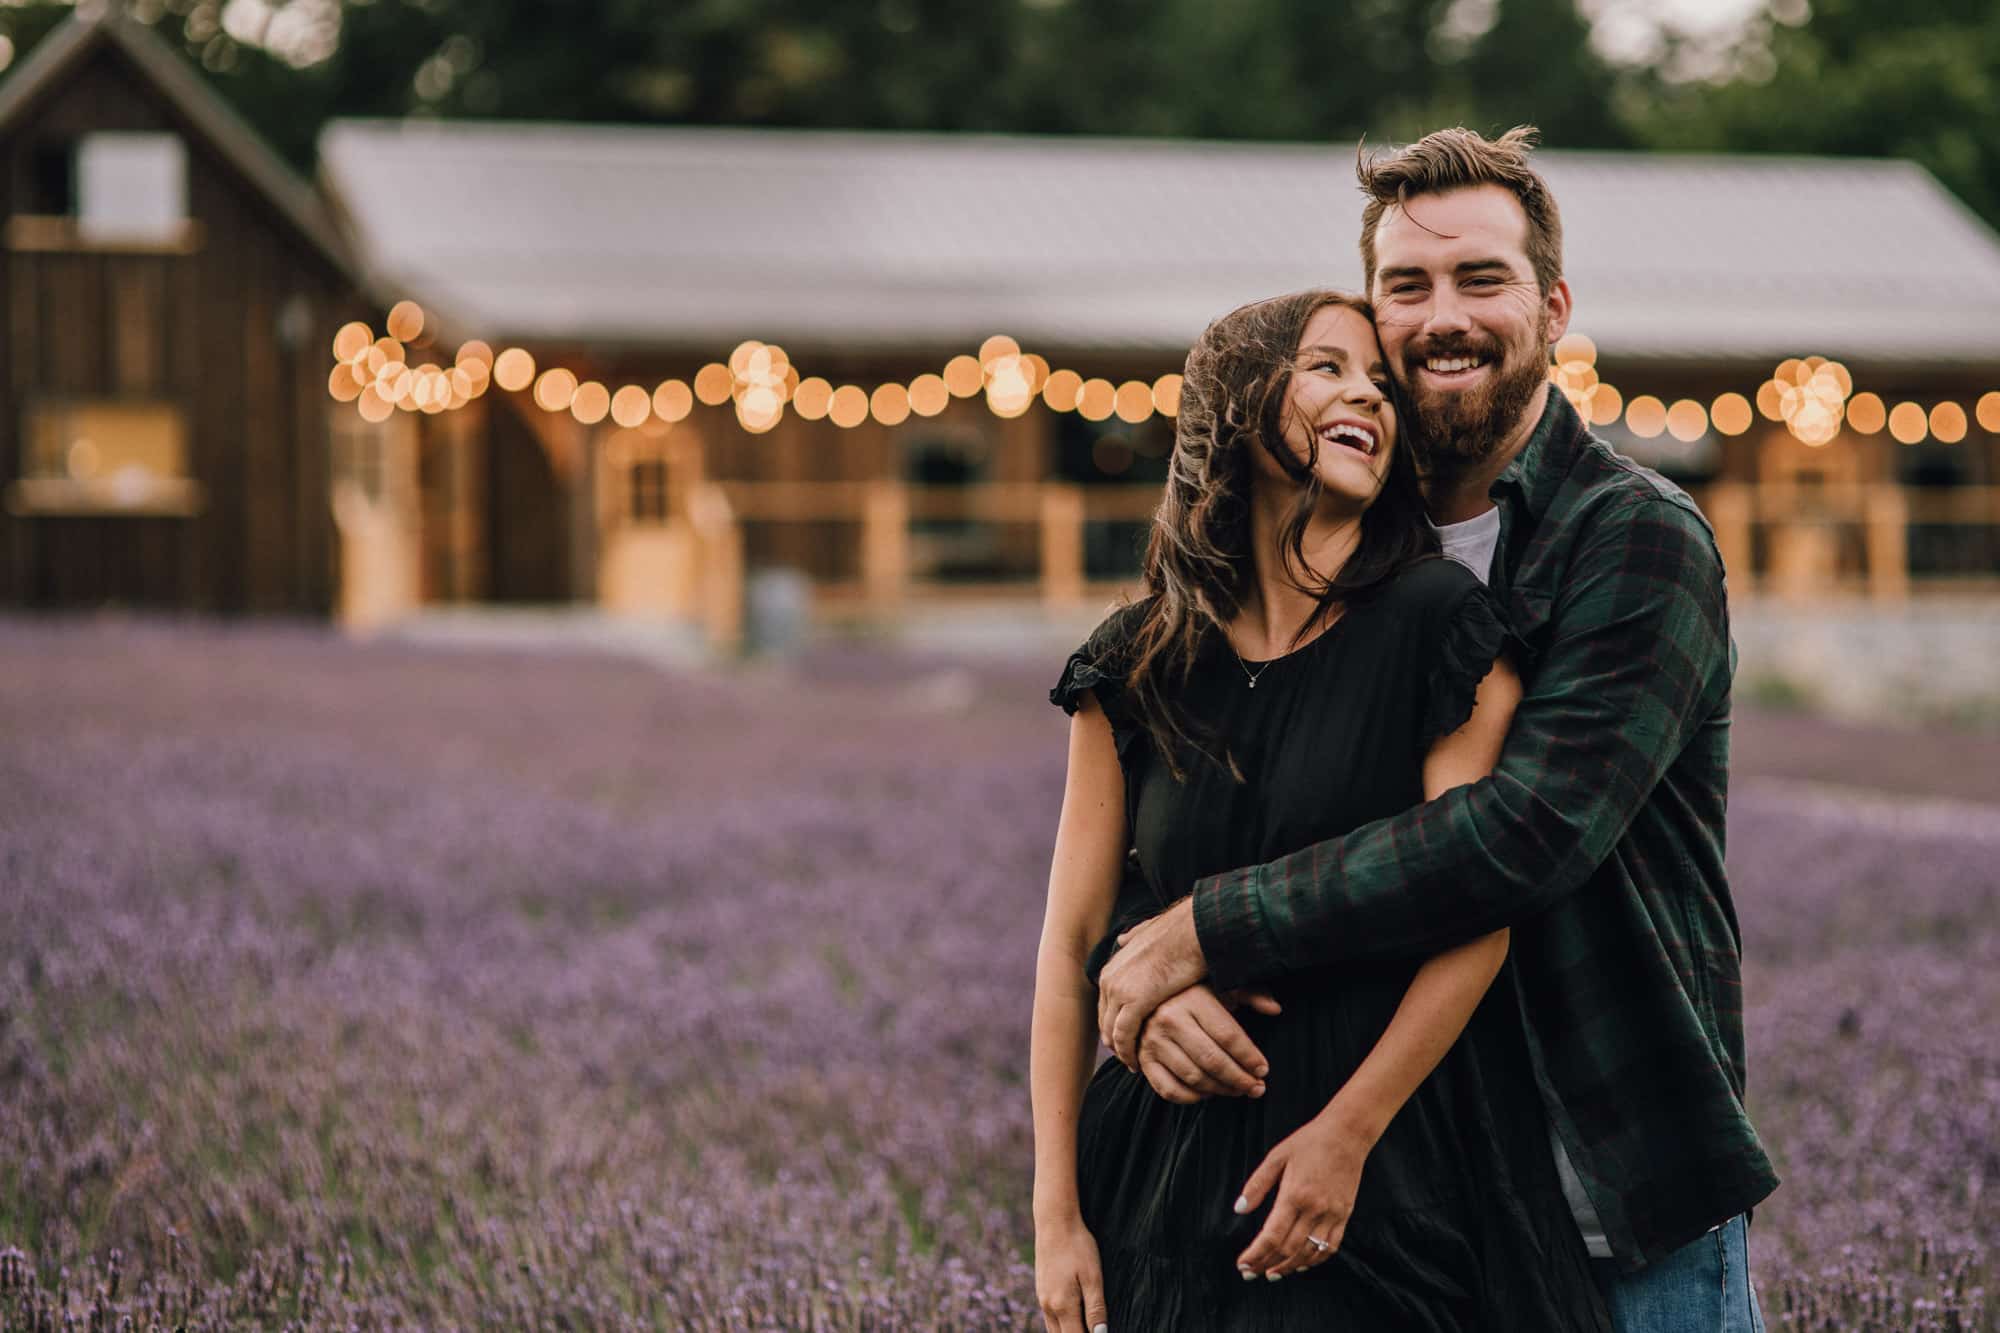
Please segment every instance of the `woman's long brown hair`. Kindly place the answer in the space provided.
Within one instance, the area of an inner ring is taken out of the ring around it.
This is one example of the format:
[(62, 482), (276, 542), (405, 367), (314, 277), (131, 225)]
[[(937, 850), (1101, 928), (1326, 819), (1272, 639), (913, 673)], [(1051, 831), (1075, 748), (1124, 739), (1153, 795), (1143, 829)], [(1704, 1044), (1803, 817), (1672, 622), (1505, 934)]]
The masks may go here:
[(1307, 529), (1324, 489), (1315, 471), (1316, 453), (1301, 463), (1284, 439), (1283, 419), (1297, 352), (1310, 317), (1327, 306), (1342, 306), (1372, 320), (1372, 308), (1360, 296), (1314, 288), (1245, 305), (1209, 325), (1187, 358), (1165, 495), (1155, 515), (1142, 570), (1148, 597), (1124, 664), (1128, 696), (1174, 779), (1184, 780), (1182, 756), (1190, 749), (1213, 758), (1212, 737), (1175, 701), (1206, 645), (1222, 643), (1254, 576), (1250, 536), (1251, 490), (1256, 448), (1266, 451), (1299, 486), (1299, 494), (1278, 535), (1284, 570), (1319, 603), (1293, 642), (1332, 608), (1360, 603), (1379, 592), (1404, 566), (1438, 551), (1407, 440), (1398, 439), (1381, 491), (1363, 515), (1359, 545), (1331, 581), (1314, 577), (1303, 549)]

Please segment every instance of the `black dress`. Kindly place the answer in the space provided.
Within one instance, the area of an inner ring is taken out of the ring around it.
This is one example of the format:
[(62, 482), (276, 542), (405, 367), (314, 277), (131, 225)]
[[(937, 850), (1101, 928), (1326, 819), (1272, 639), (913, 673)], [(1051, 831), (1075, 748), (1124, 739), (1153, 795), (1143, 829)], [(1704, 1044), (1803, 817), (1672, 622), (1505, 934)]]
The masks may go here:
[[(1321, 1111), (1379, 1038), (1423, 959), (1341, 966), (1274, 979), (1281, 1015), (1238, 1014), (1271, 1065), (1263, 1098), (1216, 1097), (1188, 1107), (1168, 1102), (1112, 1058), (1101, 1064), (1086, 1089), (1077, 1139), (1081, 1212), (1101, 1251), (1112, 1328), (1260, 1333), (1296, 1330), (1607, 1330), (1580, 1233), (1563, 1200), (1528, 1059), (1511, 971), (1502, 971), (1458, 1043), (1400, 1111), (1368, 1159), (1342, 1246), (1328, 1262), (1275, 1282), (1242, 1280), (1233, 1263), (1261, 1227), (1269, 1205), (1238, 1218), (1231, 1205), (1269, 1148)], [(1070, 659), (1050, 698), (1072, 713), (1083, 690), (1094, 690), (1111, 721), (1126, 782), (1126, 809), (1141, 874), (1126, 876), (1109, 934), (1092, 959), (1093, 977), (1117, 932), (1189, 893), (1198, 877), (1279, 857), (1422, 801), (1421, 762), (1431, 740), (1461, 725), (1506, 635), (1493, 600), (1466, 569), (1437, 558), (1407, 568), (1374, 600), (1350, 607), (1328, 631), (1287, 656), (1245, 668), (1218, 635), (1198, 660), (1183, 700), (1237, 763), (1245, 782), (1193, 754), (1183, 756), (1185, 785), (1172, 779), (1124, 697), (1125, 651), (1146, 603), (1116, 611)]]

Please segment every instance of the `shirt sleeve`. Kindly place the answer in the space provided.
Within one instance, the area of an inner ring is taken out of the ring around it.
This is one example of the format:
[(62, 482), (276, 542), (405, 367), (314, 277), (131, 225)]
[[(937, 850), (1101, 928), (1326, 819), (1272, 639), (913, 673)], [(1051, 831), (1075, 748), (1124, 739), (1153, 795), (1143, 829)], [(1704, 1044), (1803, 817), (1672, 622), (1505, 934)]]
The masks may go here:
[(1581, 886), (1610, 852), (1694, 732), (1727, 698), (1732, 671), (1722, 567), (1711, 535), (1699, 516), (1664, 497), (1636, 496), (1613, 503), (1588, 523), (1550, 614), (1550, 638), (1515, 715), (1498, 768), (1491, 776), (1394, 816), (1269, 863), (1198, 880), (1194, 888), (1194, 921), (1214, 985), (1227, 989), (1333, 961), (1427, 955), (1536, 915)]

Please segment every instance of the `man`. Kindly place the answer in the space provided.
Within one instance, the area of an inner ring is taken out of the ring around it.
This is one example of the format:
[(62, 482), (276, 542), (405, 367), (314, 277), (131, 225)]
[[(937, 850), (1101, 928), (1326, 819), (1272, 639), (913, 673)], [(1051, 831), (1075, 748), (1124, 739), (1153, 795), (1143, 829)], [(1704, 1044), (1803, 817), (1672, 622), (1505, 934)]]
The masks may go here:
[[(1119, 1058), (1175, 1100), (1249, 1092), (1265, 1068), (1219, 996), (1310, 965), (1434, 954), (1502, 926), (1513, 927), (1514, 974), (1559, 1173), (1619, 1330), (1761, 1330), (1744, 1258), (1747, 1213), (1777, 1182), (1745, 1111), (1739, 932), (1722, 862), (1732, 650), (1721, 563), (1709, 528), (1685, 494), (1597, 441), (1546, 377), (1550, 345), (1567, 330), (1572, 296), (1562, 275), (1560, 213), (1528, 159), (1535, 131), (1523, 126), (1492, 142), (1463, 128), (1436, 132), (1401, 152), (1363, 161), (1363, 260), (1385, 355), (1405, 397), (1442, 543), (1498, 593), (1523, 644), (1526, 691), (1495, 774), (1402, 814), (1272, 863), (1201, 880), (1190, 897), (1126, 934), (1100, 974), (1100, 1028)], [(1280, 1179), (1268, 1229), (1291, 1223)]]

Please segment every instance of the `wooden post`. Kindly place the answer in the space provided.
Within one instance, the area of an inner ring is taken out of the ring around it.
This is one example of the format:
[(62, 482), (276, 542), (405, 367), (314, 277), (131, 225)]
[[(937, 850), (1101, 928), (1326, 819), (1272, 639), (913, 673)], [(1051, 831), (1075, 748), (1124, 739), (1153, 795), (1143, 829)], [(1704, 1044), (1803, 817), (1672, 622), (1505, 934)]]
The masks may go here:
[(1717, 546), (1728, 577), (1734, 580), (1736, 592), (1748, 591), (1753, 586), (1752, 551), (1752, 499), (1746, 487), (1739, 482), (1717, 481), (1709, 487), (1704, 498), (1703, 508), (1715, 533)]
[(721, 487), (711, 483), (699, 483), (688, 495), (688, 515), (696, 536), (698, 549), (699, 615), (710, 646), (719, 655), (733, 655), (741, 650), (744, 606), (743, 532)]
[(1875, 600), (1900, 602), (1907, 600), (1909, 591), (1908, 553), (1908, 503), (1901, 487), (1894, 484), (1882, 484), (1871, 488), (1866, 497), (1866, 540), (1869, 589)]
[(861, 571), (868, 601), (893, 606), (901, 603), (907, 594), (910, 564), (909, 537), (910, 507), (906, 484), (892, 479), (868, 482), (863, 504)]
[(1042, 594), (1045, 603), (1060, 604), (1080, 602), (1085, 593), (1084, 542), (1085, 505), (1082, 488), (1071, 484), (1049, 483), (1042, 486), (1040, 501), (1040, 531)]

